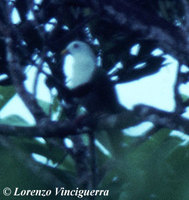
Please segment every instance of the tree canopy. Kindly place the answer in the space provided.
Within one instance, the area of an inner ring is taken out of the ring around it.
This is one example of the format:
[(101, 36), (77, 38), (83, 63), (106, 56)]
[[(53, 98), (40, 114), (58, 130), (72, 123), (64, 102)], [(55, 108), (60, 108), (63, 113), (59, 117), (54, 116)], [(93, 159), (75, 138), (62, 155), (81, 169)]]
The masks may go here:
[[(57, 187), (63, 187), (67, 189), (83, 188), (88, 189), (96, 188), (110, 191), (108, 197), (97, 196), (96, 199), (122, 200), (145, 199), (187, 200), (189, 195), (189, 168), (188, 143), (183, 143), (182, 138), (170, 136), (171, 131), (176, 130), (188, 136), (189, 132), (189, 119), (184, 116), (189, 106), (189, 97), (181, 93), (179, 89), (181, 85), (188, 83), (189, 71), (184, 69), (189, 67), (189, 41), (188, 37), (189, 27), (189, 0), (177, 0), (173, 1), (165, 0), (102, 0), (40, 0), (0, 0), (0, 109), (4, 108), (14, 95), (18, 94), (35, 119), (35, 125), (31, 125), (23, 118), (14, 114), (0, 120), (0, 158), (1, 162), (0, 177), (0, 188), (10, 187), (14, 191), (15, 186), (24, 189), (53, 189)], [(114, 84), (131, 82), (158, 72), (162, 67), (166, 67), (164, 54), (168, 54), (178, 60), (178, 67), (174, 89), (175, 108), (172, 112), (164, 111), (154, 107), (140, 104), (129, 110), (125, 109), (123, 113), (101, 117), (95, 124), (95, 131), (91, 130), (91, 126), (94, 126), (92, 116), (82, 120), (79, 128), (73, 119), (82, 114), (82, 109), (74, 105), (66, 88), (62, 83), (65, 78), (61, 72), (62, 61), (60, 53), (69, 42), (76, 39), (87, 42), (93, 49), (99, 60), (99, 64), (107, 73), (113, 70), (112, 74)], [(146, 122), (153, 122), (153, 127), (141, 136), (135, 137), (126, 135), (122, 130)], [(46, 86), (50, 89), (52, 101), (48, 103), (37, 98), (40, 75), (46, 76)], [(36, 68), (36, 73), (34, 79), (33, 92), (29, 92), (25, 86), (26, 72), (29, 67)], [(136, 45), (140, 46), (138, 53), (133, 55), (130, 50)], [(163, 54), (159, 55), (152, 54), (155, 49), (161, 49)], [(35, 155), (42, 155), (46, 162), (38, 161)], [(45, 199), (62, 199), (62, 196), (50, 196)], [(68, 100), (71, 105), (67, 107), (63, 104), (64, 100)], [(35, 199), (27, 196), (20, 199)], [(123, 67), (116, 67), (118, 63)], [(67, 143), (71, 142), (71, 148)]]

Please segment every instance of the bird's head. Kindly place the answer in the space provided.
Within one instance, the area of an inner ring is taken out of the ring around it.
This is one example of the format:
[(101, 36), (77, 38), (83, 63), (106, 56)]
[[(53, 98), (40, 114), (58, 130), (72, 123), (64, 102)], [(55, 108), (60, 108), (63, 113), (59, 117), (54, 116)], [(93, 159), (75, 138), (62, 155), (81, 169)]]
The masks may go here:
[(76, 41), (78, 40), (74, 41), (68, 44), (66, 48), (61, 52), (62, 55), (66, 54), (70, 54), (74, 57), (75, 56), (86, 56), (84, 57), (88, 56), (95, 61), (95, 59), (96, 59), (94, 54), (92, 50), (88, 44), (84, 42), (80, 41)]

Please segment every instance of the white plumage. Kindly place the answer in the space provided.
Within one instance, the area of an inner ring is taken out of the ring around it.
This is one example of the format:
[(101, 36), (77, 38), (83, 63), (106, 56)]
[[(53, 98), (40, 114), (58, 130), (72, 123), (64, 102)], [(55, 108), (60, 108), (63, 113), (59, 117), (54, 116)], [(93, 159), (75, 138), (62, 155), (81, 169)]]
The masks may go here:
[(66, 76), (66, 85), (69, 89), (73, 89), (86, 83), (89, 82), (92, 77), (94, 70), (95, 72), (96, 64), (96, 58), (92, 50), (89, 46), (89, 45), (83, 42), (79, 41), (72, 41), (66, 48), (66, 52), (70, 54), (72, 56), (73, 60), (74, 61), (68, 62), (67, 61), (63, 67), (64, 72)]

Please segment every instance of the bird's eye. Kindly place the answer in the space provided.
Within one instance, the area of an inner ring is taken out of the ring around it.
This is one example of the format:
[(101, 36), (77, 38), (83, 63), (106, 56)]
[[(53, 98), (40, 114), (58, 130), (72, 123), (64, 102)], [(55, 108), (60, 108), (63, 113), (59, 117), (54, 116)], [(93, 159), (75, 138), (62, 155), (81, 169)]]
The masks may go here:
[(78, 43), (74, 44), (74, 48), (78, 48), (80, 46), (77, 44)]

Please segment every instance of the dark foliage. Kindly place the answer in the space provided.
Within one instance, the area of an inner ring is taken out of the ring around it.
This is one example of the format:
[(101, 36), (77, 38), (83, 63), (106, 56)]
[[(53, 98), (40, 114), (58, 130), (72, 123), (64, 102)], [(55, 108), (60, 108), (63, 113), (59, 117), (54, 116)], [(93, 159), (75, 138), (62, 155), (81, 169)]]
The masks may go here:
[[(36, 123), (32, 126), (20, 117), (13, 115), (0, 119), (0, 158), (2, 163), (0, 172), (1, 188), (8, 186), (13, 188), (18, 187), (25, 189), (42, 188), (52, 189), (57, 185), (68, 189), (77, 188), (91, 188), (110, 189), (109, 199), (129, 200), (134, 199), (167, 199), (175, 200), (188, 198), (189, 173), (188, 168), (188, 145), (181, 146), (181, 139), (170, 137), (170, 132), (175, 129), (189, 135), (189, 121), (181, 115), (185, 113), (189, 103), (188, 97), (181, 94), (179, 90), (180, 85), (188, 82), (188, 72), (182, 72), (182, 65), (189, 66), (189, 42), (188, 38), (189, 26), (189, 2), (185, 0), (170, 1), (166, 0), (102, 0), (43, 0), (39, 2), (31, 0), (0, 0), (0, 79), (4, 74), (8, 78), (0, 80), (0, 93), (3, 99), (0, 103), (1, 109), (15, 94), (19, 95), (33, 116)], [(76, 39), (82, 40), (90, 44), (101, 62), (101, 66), (107, 73), (114, 69), (110, 76), (116, 78), (112, 80), (112, 84), (129, 82), (157, 73), (162, 67), (166, 67), (164, 54), (168, 54), (172, 56), (178, 61), (179, 65), (174, 88), (175, 96), (175, 110), (171, 112), (164, 111), (145, 105), (138, 105), (132, 110), (126, 110), (119, 115), (107, 116), (102, 116), (94, 122), (93, 115), (83, 116), (80, 106), (74, 103), (72, 96), (63, 83), (64, 77), (61, 71), (62, 63), (60, 52), (69, 42)], [(55, 88), (58, 94), (51, 93), (54, 100), (50, 103), (41, 101), (37, 97), (37, 89), (40, 74), (45, 75), (47, 88), (51, 89)], [(124, 135), (120, 130), (137, 125), (145, 121), (150, 121), (154, 125), (144, 136), (136, 138)], [(37, 71), (32, 94), (27, 91), (24, 84), (26, 77), (25, 71), (29, 65), (34, 67)], [(34, 153), (41, 155), (48, 159), (47, 163), (38, 162), (32, 157)], [(63, 140), (66, 136), (72, 141), (73, 147), (69, 148)], [(13, 14), (17, 10), (20, 20), (14, 23)], [(160, 55), (154, 54), (155, 49), (160, 49), (164, 52)], [(44, 137), (44, 143), (40, 143), (34, 137)], [(59, 109), (59, 115), (54, 122), (51, 118), (56, 114)], [(94, 133), (99, 145), (94, 148)], [(44, 69), (45, 64), (50, 70), (51, 74), (46, 73)], [(138, 52), (132, 53), (132, 49), (138, 45)], [(62, 100), (68, 101), (69, 105), (60, 104)], [(96, 160), (93, 155), (96, 150)], [(62, 199), (59, 195), (56, 199)]]

